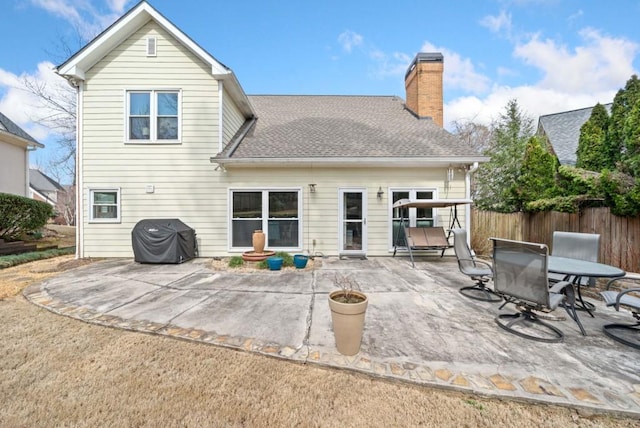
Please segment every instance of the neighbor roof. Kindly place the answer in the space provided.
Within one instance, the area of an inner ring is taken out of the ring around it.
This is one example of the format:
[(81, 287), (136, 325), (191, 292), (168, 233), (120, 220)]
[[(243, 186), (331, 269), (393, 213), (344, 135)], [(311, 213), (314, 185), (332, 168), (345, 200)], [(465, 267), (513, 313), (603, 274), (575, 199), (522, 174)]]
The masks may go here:
[[(580, 129), (585, 122), (590, 118), (593, 107), (590, 107), (581, 109), (540, 116), (538, 127), (538, 133), (545, 135), (553, 148), (560, 163), (568, 165), (575, 165), (577, 160), (577, 151), (580, 133)], [(609, 114), (610, 112), (612, 103), (603, 104)]]
[(22, 144), (21, 145), (29, 146), (30, 145), (42, 148), (45, 146), (38, 142), (26, 132), (7, 117), (4, 114), (0, 113), (0, 134), (4, 132), (5, 133), (11, 134), (11, 136), (18, 138)]
[(46, 192), (65, 191), (64, 187), (62, 186), (56, 181), (42, 172), (37, 169), (29, 169), (29, 181), (30, 187), (37, 191), (41, 193)]
[(250, 128), (243, 131), (217, 156), (211, 161), (224, 163), (259, 161), (264, 162), (293, 159), (299, 162), (305, 160), (310, 162), (340, 160), (352, 163), (365, 159), (428, 160), (436, 163), (445, 162), (475, 162), (487, 159), (465, 143), (437, 125), (430, 119), (419, 119), (406, 109), (403, 99), (395, 96), (335, 96), (259, 95), (248, 96), (258, 116)]

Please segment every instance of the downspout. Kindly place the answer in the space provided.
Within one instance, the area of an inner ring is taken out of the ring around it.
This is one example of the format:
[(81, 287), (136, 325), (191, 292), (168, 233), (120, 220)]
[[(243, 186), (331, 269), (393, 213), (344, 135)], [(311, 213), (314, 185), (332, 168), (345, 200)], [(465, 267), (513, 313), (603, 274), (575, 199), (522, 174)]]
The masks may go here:
[(71, 82), (76, 88), (76, 171), (75, 188), (76, 208), (75, 212), (76, 234), (76, 250), (75, 259), (83, 258), (84, 254), (83, 241), (84, 243), (84, 210), (83, 197), (84, 193), (83, 184), (83, 155), (83, 139), (82, 137), (83, 133), (81, 127), (82, 121), (83, 105), (81, 93), (83, 86), (83, 81), (72, 80)]
[(218, 153), (222, 152), (224, 148), (223, 141), (223, 135), (224, 135), (223, 131), (224, 124), (223, 120), (224, 120), (223, 108), (224, 104), (223, 100), (224, 92), (224, 84), (223, 80), (218, 80), (218, 108), (219, 112), (218, 125), (218, 130), (219, 146)]
[[(470, 187), (471, 183), (471, 175), (477, 171), (479, 164), (478, 162), (474, 162), (466, 173), (465, 176), (465, 195), (466, 199), (471, 199), (471, 191)], [(471, 208), (470, 204), (465, 204), (465, 228), (468, 232), (467, 237), (469, 248), (471, 248), (470, 244), (471, 234)]]
[(25, 151), (25, 191), (24, 196), (28, 198), (30, 197), (30, 164), (29, 159), (30, 161), (30, 156), (29, 152), (30, 152), (29, 146), (28, 145)]

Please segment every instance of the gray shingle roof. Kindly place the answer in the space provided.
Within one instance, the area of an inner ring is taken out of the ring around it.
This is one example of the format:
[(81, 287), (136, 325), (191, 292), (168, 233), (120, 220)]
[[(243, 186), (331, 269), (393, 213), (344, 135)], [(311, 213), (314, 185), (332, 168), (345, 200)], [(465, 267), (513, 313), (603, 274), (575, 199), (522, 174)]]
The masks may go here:
[(28, 141), (34, 143), (39, 146), (43, 146), (39, 143), (32, 137), (7, 117), (4, 114), (0, 113), (0, 130), (5, 131), (16, 136)]
[(315, 96), (262, 95), (249, 97), (257, 114), (257, 120), (245, 137), (236, 144), (230, 143), (218, 157), (245, 158), (363, 158), (400, 157), (423, 158), (446, 157), (481, 157), (479, 153), (429, 119), (418, 119), (405, 108), (403, 100), (392, 96)]
[(65, 189), (56, 181), (50, 177), (43, 173), (37, 169), (29, 169), (29, 183), (32, 188), (40, 192), (45, 192), (64, 191)]
[[(591, 114), (593, 107), (540, 116), (538, 128), (538, 132), (546, 135), (556, 154), (561, 164), (571, 165), (575, 165), (577, 158), (576, 153), (578, 146), (581, 126), (588, 120)], [(610, 112), (612, 103), (603, 104), (609, 114)]]

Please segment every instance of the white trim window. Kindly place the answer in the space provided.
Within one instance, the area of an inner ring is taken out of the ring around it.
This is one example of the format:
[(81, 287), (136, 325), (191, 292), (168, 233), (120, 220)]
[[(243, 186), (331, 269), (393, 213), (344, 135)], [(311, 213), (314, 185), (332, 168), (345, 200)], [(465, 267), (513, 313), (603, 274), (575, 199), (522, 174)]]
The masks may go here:
[[(404, 247), (405, 243), (404, 230), (400, 230), (401, 220), (401, 216), (407, 215), (405, 207), (401, 213), (399, 208), (393, 208), (393, 204), (401, 199), (436, 199), (436, 191), (433, 189), (411, 188), (399, 188), (395, 189), (390, 189), (391, 197), (389, 201), (390, 203), (391, 222), (390, 227), (390, 235), (391, 249), (396, 243), (398, 247)], [(431, 227), (436, 226), (436, 211), (432, 208), (409, 208), (408, 217), (405, 217), (405, 227)]]
[(265, 234), (266, 248), (274, 250), (296, 250), (301, 248), (302, 228), (302, 194), (301, 189), (297, 189), (237, 190), (230, 190), (230, 249), (243, 250), (252, 248), (252, 235), (255, 230), (262, 230)]
[(126, 141), (132, 143), (176, 143), (180, 141), (181, 131), (181, 116), (180, 112), (181, 94), (179, 90), (131, 90), (126, 92)]
[(120, 189), (89, 189), (89, 221), (93, 223), (120, 223)]

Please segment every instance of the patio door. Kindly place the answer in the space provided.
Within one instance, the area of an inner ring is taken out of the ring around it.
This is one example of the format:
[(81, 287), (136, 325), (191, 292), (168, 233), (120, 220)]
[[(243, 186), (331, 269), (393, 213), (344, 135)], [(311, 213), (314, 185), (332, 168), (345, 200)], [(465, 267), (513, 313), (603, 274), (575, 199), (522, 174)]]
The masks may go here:
[(339, 190), (339, 253), (346, 255), (366, 255), (367, 241), (366, 197), (366, 189), (362, 188), (347, 188)]

